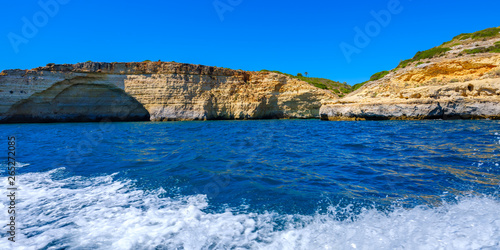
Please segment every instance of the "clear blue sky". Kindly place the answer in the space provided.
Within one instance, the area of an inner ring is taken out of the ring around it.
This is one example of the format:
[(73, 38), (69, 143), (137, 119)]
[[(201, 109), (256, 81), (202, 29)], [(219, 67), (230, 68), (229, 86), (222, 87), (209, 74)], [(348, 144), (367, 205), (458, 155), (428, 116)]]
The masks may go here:
[[(369, 12), (388, 10), (388, 3), (395, 0), (304, 1), (234, 0), (188, 0), (96, 1), (58, 0), (58, 10), (51, 6), (47, 11), (35, 1), (4, 1), (0, 13), (0, 45), (1, 51), (0, 70), (16, 68), (26, 69), (42, 66), (48, 63), (73, 63), (91, 60), (96, 61), (115, 62), (153, 60), (172, 61), (249, 70), (270, 69), (288, 73), (309, 72), (310, 76), (327, 78), (353, 84), (366, 80), (375, 72), (394, 68), (400, 60), (412, 57), (417, 51), (431, 48), (461, 33), (472, 32), (490, 27), (500, 26), (500, 1), (485, 0), (467, 1), (400, 0), (401, 13), (391, 15), (391, 21), (378, 32), (373, 28), (371, 41), (351, 57), (349, 64), (339, 46), (343, 42), (354, 45), (355, 27), (363, 29), (375, 19)], [(23, 17), (37, 28), (36, 32), (25, 27)], [(219, 12), (214, 6), (214, 2), (218, 3)], [(52, 0), (40, 0), (46, 4)]]

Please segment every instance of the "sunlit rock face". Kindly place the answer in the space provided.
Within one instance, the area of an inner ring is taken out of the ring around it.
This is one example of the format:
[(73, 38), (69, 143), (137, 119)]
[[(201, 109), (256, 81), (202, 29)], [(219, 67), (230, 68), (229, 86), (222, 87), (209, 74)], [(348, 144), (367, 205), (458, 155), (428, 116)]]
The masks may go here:
[(319, 89), (305, 82), (280, 74), (265, 72), (255, 72), (169, 62), (119, 63), (89, 63), (57, 65), (52, 64), (31, 70), (5, 70), (0, 75), (0, 122), (37, 122), (92, 121), (108, 120), (117, 121), (134, 121), (151, 120), (155, 121), (178, 120), (247, 119), (288, 118), (318, 118), (322, 100), (336, 98), (330, 92)]
[[(416, 62), (408, 67), (395, 69), (381, 79), (367, 83), (360, 89), (341, 99), (325, 101), (320, 111), (322, 120), (367, 120), (408, 119), (412, 120), (419, 119), (500, 119), (500, 54), (484, 53), (473, 55), (451, 54), (439, 58), (427, 59), (421, 62)], [(491, 43), (498, 41), (494, 39)]]

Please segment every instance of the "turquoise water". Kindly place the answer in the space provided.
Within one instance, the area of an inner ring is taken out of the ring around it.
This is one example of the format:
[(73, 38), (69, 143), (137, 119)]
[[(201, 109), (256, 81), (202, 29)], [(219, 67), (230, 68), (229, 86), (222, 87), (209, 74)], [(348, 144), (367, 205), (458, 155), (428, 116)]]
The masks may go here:
[[(214, 121), (209, 122), (18, 124), (0, 125), (5, 155), (7, 151), (7, 136), (15, 135), (17, 139), (18, 182), (19, 188), (16, 244), (8, 242), (3, 227), (0, 248), (54, 249), (346, 249), (461, 249), (500, 248), (500, 125), (499, 121), (394, 121), (372, 122), (323, 122), (315, 120), (265, 120), (261, 121)], [(0, 224), (8, 224), (7, 201), (4, 197), (0, 206)], [(1, 189), (6, 193), (6, 162), (1, 165)]]

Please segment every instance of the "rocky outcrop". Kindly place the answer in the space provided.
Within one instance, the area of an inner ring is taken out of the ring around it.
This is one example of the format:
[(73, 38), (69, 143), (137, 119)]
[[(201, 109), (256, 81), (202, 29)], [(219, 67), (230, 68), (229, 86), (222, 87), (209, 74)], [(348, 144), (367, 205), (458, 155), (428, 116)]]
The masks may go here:
[(417, 101), (393, 103), (358, 104), (336, 105), (326, 105), (321, 108), (321, 119), (333, 121), (354, 120), (411, 120), (434, 119), (500, 119), (500, 107), (499, 103), (486, 100), (462, 101), (450, 101), (446, 102), (430, 101)]
[(488, 53), (473, 55), (449, 55), (439, 58), (427, 59), (406, 67), (393, 70), (382, 79), (370, 82), (361, 88), (342, 99), (325, 101), (320, 111), (322, 120), (378, 120), (421, 119), (500, 119), (500, 55)]
[(176, 120), (247, 119), (282, 118), (318, 118), (322, 100), (336, 98), (330, 91), (319, 89), (307, 83), (281, 74), (266, 72), (251, 72), (214, 67), (168, 62), (118, 63), (88, 63), (57, 65), (53, 64), (30, 70), (5, 70), (0, 75), (0, 122), (43, 122), (66, 121), (98, 121), (103, 119), (127, 121), (151, 120), (155, 121)]

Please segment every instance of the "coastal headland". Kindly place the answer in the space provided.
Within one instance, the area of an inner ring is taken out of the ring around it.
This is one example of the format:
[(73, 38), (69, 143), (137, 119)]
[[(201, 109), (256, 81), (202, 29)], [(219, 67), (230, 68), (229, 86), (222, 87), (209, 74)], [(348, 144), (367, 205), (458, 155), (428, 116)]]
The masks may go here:
[(374, 74), (369, 81), (351, 86), (327, 79), (305, 77), (301, 74), (293, 75), (268, 70), (254, 71), (235, 70), (226, 68), (172, 62), (152, 61), (121, 63), (88, 62), (73, 64), (58, 64), (50, 63), (45, 66), (27, 70), (5, 70), (0, 73), (0, 123), (43, 122), (86, 122), (106, 120), (115, 121), (166, 121), (211, 120), (282, 119), (362, 120), (476, 119), (500, 119), (500, 28), (490, 28), (478, 32), (461, 34), (437, 47), (417, 52), (413, 58), (404, 60), (394, 69)]

